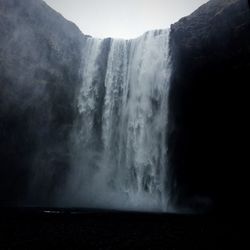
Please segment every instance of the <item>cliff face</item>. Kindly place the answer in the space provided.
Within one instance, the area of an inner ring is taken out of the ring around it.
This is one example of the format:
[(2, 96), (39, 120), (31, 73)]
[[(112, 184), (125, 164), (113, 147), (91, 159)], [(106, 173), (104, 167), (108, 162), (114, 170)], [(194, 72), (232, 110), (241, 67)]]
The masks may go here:
[(0, 97), (0, 158), (1, 162), (0, 173), (0, 204), (18, 204), (18, 202), (27, 200), (31, 203), (42, 201), (45, 197), (47, 206), (57, 184), (63, 182), (63, 177), (67, 170), (69, 158), (68, 139), (74, 117), (74, 100), (76, 90), (81, 81), (79, 73), (81, 62), (81, 44), (84, 40), (84, 37), (75, 25), (67, 21), (60, 15), (47, 6), (42, 0), (0, 0)]
[[(250, 61), (250, 12), (247, 0), (211, 0), (189, 16), (182, 19), (171, 27), (170, 49), (173, 62), (173, 70), (169, 98), (169, 128), (168, 139), (169, 169), (168, 174), (173, 203), (178, 207), (186, 207), (203, 210), (211, 205), (216, 209), (232, 211), (238, 209), (243, 200), (245, 165), (244, 161), (245, 151), (244, 138), (246, 134), (245, 124), (247, 95), (246, 86), (249, 81)], [(50, 205), (58, 187), (63, 186), (70, 162), (69, 139), (75, 117), (75, 106), (76, 94), (81, 82), (80, 69), (82, 65), (81, 54), (85, 38), (74, 24), (70, 23), (40, 0), (0, 0), (0, 170), (0, 205), (15, 205), (19, 204)], [(105, 59), (110, 43), (107, 38), (105, 52), (99, 60), (103, 60), (102, 68), (106, 68)]]
[(195, 207), (200, 210), (208, 203), (213, 204), (214, 208), (229, 211), (239, 209), (242, 202), (245, 167), (244, 159), (245, 153), (244, 137), (246, 133), (245, 124), (246, 114), (246, 86), (249, 81), (250, 61), (250, 12), (247, 0), (211, 0), (189, 16), (182, 19), (171, 27), (171, 50), (173, 61), (173, 71), (170, 93), (169, 130), (168, 140), (171, 187), (174, 203), (179, 206)]

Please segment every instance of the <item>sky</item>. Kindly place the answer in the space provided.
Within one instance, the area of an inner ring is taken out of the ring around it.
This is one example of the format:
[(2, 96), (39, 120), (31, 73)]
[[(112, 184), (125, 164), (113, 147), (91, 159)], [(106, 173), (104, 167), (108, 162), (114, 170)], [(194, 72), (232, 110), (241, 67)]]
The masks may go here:
[(179, 20), (180, 18), (190, 14), (200, 6), (209, 0), (44, 0), (47, 4), (60, 13), (67, 19), (75, 23), (81, 30), (85, 34), (100, 38), (108, 37), (119, 38), (125, 38), (125, 39), (138, 37), (148, 30), (168, 28), (173, 23)]

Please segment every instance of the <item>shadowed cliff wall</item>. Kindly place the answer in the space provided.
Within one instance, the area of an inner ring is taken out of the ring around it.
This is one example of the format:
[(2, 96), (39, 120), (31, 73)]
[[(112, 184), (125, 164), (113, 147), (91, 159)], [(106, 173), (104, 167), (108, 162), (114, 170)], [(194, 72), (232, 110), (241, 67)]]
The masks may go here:
[(74, 24), (67, 21), (60, 15), (47, 6), (42, 0), (0, 0), (0, 122), (0, 204), (9, 205), (23, 203), (48, 205), (58, 183), (63, 183), (69, 160), (68, 139), (74, 117), (74, 106), (75, 92), (81, 80), (79, 70), (81, 63), (81, 44), (84, 40), (84, 36)]
[(247, 93), (246, 88), (249, 82), (250, 62), (250, 12), (247, 0), (211, 0), (189, 16), (183, 18), (171, 27), (171, 50), (173, 62), (173, 72), (170, 93), (169, 130), (168, 142), (171, 189), (173, 200), (180, 207), (193, 207), (200, 211), (209, 204), (217, 210), (230, 211), (242, 209), (244, 201), (243, 195), (244, 189), (244, 176), (246, 172), (246, 164), (244, 160), (246, 153), (245, 137), (246, 133), (245, 122), (247, 114), (246, 107)]

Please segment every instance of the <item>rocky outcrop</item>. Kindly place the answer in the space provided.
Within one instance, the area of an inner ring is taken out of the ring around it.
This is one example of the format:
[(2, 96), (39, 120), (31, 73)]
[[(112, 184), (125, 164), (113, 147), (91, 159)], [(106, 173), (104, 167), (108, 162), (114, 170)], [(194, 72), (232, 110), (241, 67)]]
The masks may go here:
[(81, 44), (84, 40), (84, 36), (74, 24), (66, 20), (59, 14), (47, 6), (42, 0), (0, 0), (0, 114), (0, 204), (11, 205), (23, 204), (25, 200), (30, 202), (26, 204), (39, 204), (48, 205), (58, 183), (63, 183), (69, 160), (68, 139), (74, 117), (74, 107), (75, 93), (81, 81), (79, 70), (81, 63)]
[(244, 138), (246, 134), (245, 124), (246, 110), (246, 86), (249, 81), (250, 61), (250, 12), (247, 0), (211, 0), (191, 15), (183, 18), (171, 27), (171, 42), (170, 42), (174, 71), (171, 79), (168, 141), (170, 170), (169, 171), (173, 201), (179, 207), (191, 207), (202, 210), (209, 204), (213, 204), (213, 208), (225, 211), (231, 211), (241, 208), (243, 191), (244, 176), (246, 163), (244, 163), (245, 149)]

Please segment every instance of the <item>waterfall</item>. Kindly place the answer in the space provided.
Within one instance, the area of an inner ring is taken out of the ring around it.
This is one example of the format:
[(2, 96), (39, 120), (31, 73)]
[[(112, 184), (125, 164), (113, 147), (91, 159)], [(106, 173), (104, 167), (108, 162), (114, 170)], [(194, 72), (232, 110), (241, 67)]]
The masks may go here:
[(142, 36), (134, 40), (111, 39), (97, 39), (88, 37), (83, 48), (82, 77), (82, 84), (77, 101), (78, 118), (75, 122), (72, 134), (72, 143), (71, 147), (72, 165), (69, 176), (67, 188), (68, 198), (72, 205), (133, 210), (166, 211), (168, 202), (168, 194), (166, 188), (167, 151), (166, 144), (167, 117), (168, 107), (168, 88), (171, 70), (170, 66), (168, 46), (169, 30), (156, 30), (147, 32)]

